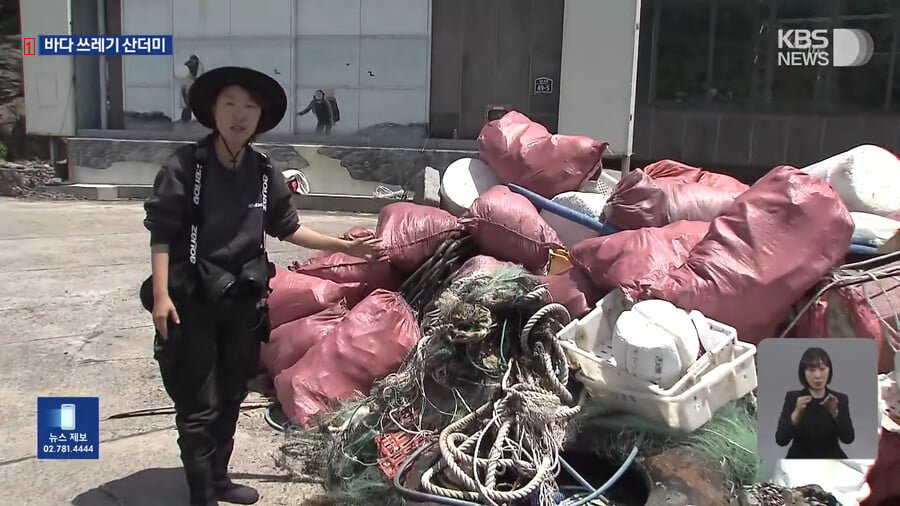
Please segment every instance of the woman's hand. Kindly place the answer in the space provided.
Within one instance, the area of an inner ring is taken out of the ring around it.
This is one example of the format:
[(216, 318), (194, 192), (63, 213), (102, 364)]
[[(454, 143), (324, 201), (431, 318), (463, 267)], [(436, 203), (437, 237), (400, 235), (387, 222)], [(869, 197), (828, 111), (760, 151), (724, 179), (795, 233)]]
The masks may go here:
[(796, 399), (795, 407), (791, 415), (791, 420), (794, 425), (797, 425), (805, 410), (808, 404), (811, 402), (812, 398), (811, 396), (801, 396)]
[(382, 257), (384, 253), (383, 246), (380, 238), (373, 236), (355, 238), (347, 241), (346, 253), (354, 257), (372, 260)]
[(837, 398), (833, 394), (829, 394), (824, 400), (823, 404), (831, 415), (836, 418), (838, 414), (839, 403)]
[(168, 323), (170, 320), (176, 324), (180, 324), (180, 320), (176, 308), (170, 296), (164, 296), (154, 300), (153, 313), (153, 318), (155, 326), (160, 335), (164, 339), (168, 339)]

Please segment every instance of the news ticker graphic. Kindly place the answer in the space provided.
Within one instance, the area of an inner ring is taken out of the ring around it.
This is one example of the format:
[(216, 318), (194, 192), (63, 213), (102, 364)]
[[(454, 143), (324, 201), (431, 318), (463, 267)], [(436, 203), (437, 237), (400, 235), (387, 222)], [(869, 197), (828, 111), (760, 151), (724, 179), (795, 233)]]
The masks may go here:
[(173, 37), (169, 35), (129, 35), (111, 36), (61, 35), (40, 35), (36, 38), (23, 38), (23, 55), (46, 55), (50, 56), (67, 55), (138, 55), (157, 56), (173, 54)]
[(99, 459), (99, 397), (38, 397), (37, 402), (37, 459), (71, 460)]

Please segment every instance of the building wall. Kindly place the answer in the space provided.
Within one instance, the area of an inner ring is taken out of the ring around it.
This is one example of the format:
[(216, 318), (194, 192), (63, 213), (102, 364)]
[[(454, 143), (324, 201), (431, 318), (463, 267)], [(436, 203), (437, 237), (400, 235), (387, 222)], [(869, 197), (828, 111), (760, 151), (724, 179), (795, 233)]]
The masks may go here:
[(225, 65), (248, 66), (272, 75), (288, 92), (289, 112), (273, 133), (299, 133), (315, 131), (316, 121), (312, 113), (298, 117), (295, 113), (305, 108), (317, 89), (332, 93), (338, 103), (341, 119), (333, 129), (336, 134), (350, 134), (387, 123), (424, 125), (428, 120), (428, 96), (430, 33), (430, 0), (255, 0), (161, 0), (150, 2), (123, 0), (123, 33), (173, 34), (175, 51), (172, 57), (124, 58), (126, 128), (165, 129), (187, 125), (178, 125), (182, 112), (182, 86), (188, 86), (191, 79), (179, 79), (179, 72), (192, 55), (196, 56), (203, 70)]
[(600, 0), (566, 0), (562, 59), (562, 76), (560, 82), (560, 133), (589, 136), (609, 142), (610, 153), (627, 159), (632, 153), (632, 132), (639, 26), (642, 1)]
[[(617, 0), (436, 0), (386, 0), (262, 0), (252, 3), (239, 0), (197, 0), (140, 2), (136, 0), (108, 0), (106, 32), (113, 34), (174, 34), (173, 57), (108, 57), (109, 128), (131, 130), (148, 138), (165, 132), (192, 139), (206, 130), (194, 121), (184, 121), (186, 91), (194, 78), (187, 75), (188, 60), (197, 59), (200, 72), (222, 65), (244, 65), (269, 73), (287, 90), (290, 111), (271, 134), (280, 137), (302, 134), (307, 142), (339, 142), (340, 137), (368, 138), (379, 146), (419, 138), (424, 146), (428, 137), (476, 139), (492, 108), (519, 110), (556, 133), (563, 122), (567, 133), (595, 135), (609, 141), (618, 153), (628, 153), (634, 77), (634, 51), (621, 49), (633, 47), (636, 3), (623, 9)], [(331, 140), (312, 135), (317, 123), (312, 114), (297, 116), (318, 88), (335, 95), (341, 111), (341, 121), (333, 128)], [(84, 118), (80, 130), (97, 136), (98, 121)], [(562, 98), (568, 106), (559, 114)]]
[[(23, 86), (25, 98), (26, 132), (33, 135), (64, 136), (74, 135), (76, 130), (76, 93), (73, 80), (74, 70), (74, 57), (47, 57), (27, 56), (22, 59), (23, 71)], [(32, 0), (20, 3), (21, 28), (23, 37), (37, 38), (40, 34), (71, 34), (71, 23), (68, 0)]]

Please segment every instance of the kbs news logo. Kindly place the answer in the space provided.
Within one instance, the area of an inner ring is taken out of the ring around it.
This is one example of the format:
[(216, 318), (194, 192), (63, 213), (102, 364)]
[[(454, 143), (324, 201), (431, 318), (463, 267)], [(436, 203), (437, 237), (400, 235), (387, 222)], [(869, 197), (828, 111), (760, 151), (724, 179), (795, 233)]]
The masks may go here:
[(853, 67), (862, 66), (869, 62), (874, 52), (874, 44), (871, 36), (866, 30), (838, 28), (840, 29), (778, 29), (778, 66)]

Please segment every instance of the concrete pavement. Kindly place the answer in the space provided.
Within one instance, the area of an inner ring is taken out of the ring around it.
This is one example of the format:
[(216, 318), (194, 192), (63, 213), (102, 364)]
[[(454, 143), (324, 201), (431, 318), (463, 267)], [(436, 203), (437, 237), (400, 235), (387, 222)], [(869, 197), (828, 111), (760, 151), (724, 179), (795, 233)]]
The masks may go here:
[[(75, 504), (79, 506), (175, 506), (187, 503), (187, 489), (180, 467), (172, 414), (104, 421), (107, 416), (136, 410), (169, 406), (152, 353), (152, 324), (137, 300), (137, 287), (149, 272), (148, 235), (142, 225), (143, 212), (140, 202), (73, 202), (31, 201), (0, 198), (0, 429), (0, 490), (6, 492), (0, 503), (33, 506)], [(53, 461), (36, 459), (36, 398), (40, 396), (99, 396), (101, 413), (100, 459), (93, 461)], [(297, 505), (316, 490), (314, 485), (289, 482), (273, 461), (282, 437), (265, 423), (262, 410), (248, 410), (240, 417), (232, 472), (261, 491), (260, 506)], [(301, 221), (334, 236), (355, 225), (375, 226), (376, 216), (301, 212)], [(274, 262), (281, 265), (309, 256), (306, 250), (274, 240), (269, 242)], [(248, 402), (261, 399), (252, 395)]]

